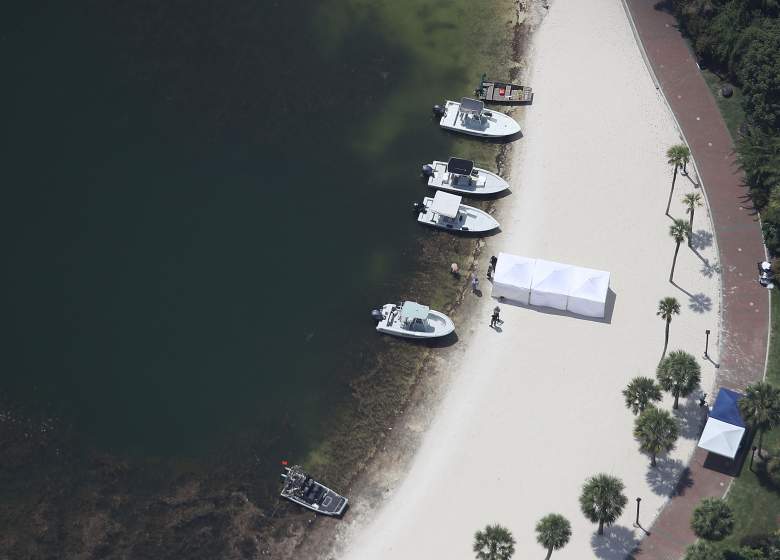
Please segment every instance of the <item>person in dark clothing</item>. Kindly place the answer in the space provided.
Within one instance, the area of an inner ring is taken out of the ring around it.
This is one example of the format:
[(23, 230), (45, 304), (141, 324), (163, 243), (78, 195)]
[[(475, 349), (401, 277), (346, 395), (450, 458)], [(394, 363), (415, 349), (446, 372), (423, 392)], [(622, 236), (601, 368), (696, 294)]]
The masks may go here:
[(497, 262), (497, 257), (493, 255), (493, 256), (490, 257), (490, 264), (493, 271), (494, 273), (496, 268)]
[(498, 306), (496, 306), (493, 311), (491, 318), (490, 326), (495, 327), (500, 321), (499, 316), (500, 310)]

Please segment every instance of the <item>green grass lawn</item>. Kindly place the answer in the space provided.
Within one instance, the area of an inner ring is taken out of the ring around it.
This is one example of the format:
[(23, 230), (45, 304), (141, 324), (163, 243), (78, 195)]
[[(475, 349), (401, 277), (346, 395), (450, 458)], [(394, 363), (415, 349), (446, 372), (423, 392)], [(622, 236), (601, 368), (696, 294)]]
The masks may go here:
[[(722, 80), (716, 75), (708, 70), (703, 70), (702, 74), (718, 104), (721, 113), (725, 121), (733, 139), (736, 139), (739, 127), (744, 120), (744, 112), (742, 108), (742, 95), (741, 90), (732, 84)], [(721, 87), (726, 84), (731, 85), (734, 91), (733, 95), (729, 98), (724, 98), (721, 94)]]
[[(735, 521), (734, 533), (719, 544), (723, 550), (737, 549), (745, 537), (773, 532), (777, 529), (780, 516), (780, 491), (767, 484), (765, 478), (749, 470), (749, 456), (741, 474), (733, 483), (726, 500), (734, 511)], [(741, 91), (731, 83), (735, 93), (729, 98), (724, 98), (721, 94), (721, 86), (726, 83), (710, 71), (705, 70), (701, 73), (711, 90), (733, 139), (737, 138), (739, 128), (744, 119)], [(780, 296), (772, 292), (771, 301), (771, 317), (770, 347), (767, 366), (767, 381), (780, 387), (780, 337), (777, 336), (780, 331)], [(764, 436), (764, 447), (769, 455), (780, 454), (780, 428), (777, 428)], [(758, 473), (760, 468), (753, 468)]]
[[(734, 511), (735, 519), (734, 533), (722, 543), (723, 550), (738, 548), (743, 537), (774, 532), (777, 528), (780, 515), (780, 489), (775, 489), (765, 483), (762, 477), (749, 470), (749, 458), (740, 475), (734, 482), (726, 499)], [(772, 317), (770, 347), (767, 369), (767, 381), (780, 387), (780, 339), (776, 336), (780, 329), (780, 296), (772, 292), (771, 303), (771, 311)], [(768, 454), (774, 455), (780, 453), (780, 428), (776, 428), (765, 435), (763, 444)], [(758, 444), (756, 438), (753, 444)]]

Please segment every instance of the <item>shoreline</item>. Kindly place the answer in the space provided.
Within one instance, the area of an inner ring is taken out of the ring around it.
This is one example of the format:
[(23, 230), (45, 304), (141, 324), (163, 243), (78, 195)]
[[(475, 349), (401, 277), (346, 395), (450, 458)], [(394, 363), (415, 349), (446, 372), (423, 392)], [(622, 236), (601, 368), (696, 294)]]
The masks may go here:
[[(312, 517), (306, 533), (291, 553), (296, 556), (327, 559), (339, 558), (356, 533), (372, 521), (381, 502), (401, 484), (405, 475), (449, 390), (455, 373), (449, 365), (453, 360), (461, 360), (468, 347), (476, 326), (488, 316), (486, 312), (493, 304), (487, 292), (490, 284), (485, 275), (491, 247), (495, 245), (494, 237), (476, 239), (472, 253), (467, 256), (468, 266), (461, 266), (461, 289), (458, 297), (448, 305), (447, 311), (457, 322), (458, 343), (446, 348), (428, 349), (410, 397), (380, 446), (349, 486), (350, 507), (341, 521)], [(512, 14), (515, 18), (512, 60), (507, 63), (511, 68), (508, 73), (511, 80), (522, 82), (529, 73), (529, 49), (535, 32), (546, 14), (543, 0), (530, 0), (525, 3), (525, 10), (520, 10), (520, 1), (514, 4)], [(523, 148), (522, 144), (516, 142), (500, 145), (494, 164), (499, 175), (511, 178), (516, 158), (515, 153)], [(501, 216), (507, 209), (506, 196), (481, 202), (489, 213)], [(473, 271), (477, 272), (483, 294), (479, 299), (471, 294), (468, 277)], [(532, 106), (514, 107), (511, 114), (523, 124), (526, 111), (532, 110)]]
[[(529, 469), (538, 477), (546, 476), (536, 465), (528, 466), (513, 453), (496, 447), (485, 446), (480, 440), (484, 438), (492, 439), (494, 443), (501, 440), (484, 429), (497, 430), (505, 437), (509, 435), (504, 428), (495, 425), (496, 417), (517, 421), (523, 419), (507, 409), (486, 413), (480, 404), (490, 403), (491, 407), (502, 408), (497, 402), (498, 397), (485, 395), (486, 387), (499, 380), (507, 382), (515, 389), (523, 388), (496, 371), (497, 364), (500, 360), (485, 358), (484, 354), (494, 349), (503, 358), (514, 356), (521, 364), (525, 356), (485, 344), (485, 328), (479, 326), (483, 313), (478, 313), (476, 317), (470, 317), (470, 326), (468, 339), (463, 341), (462, 362), (456, 373), (450, 370), (449, 377), (455, 377), (454, 387), (449, 387), (438, 406), (438, 412), (430, 422), (426, 434), (420, 437), (423, 442), (411, 462), (410, 472), (398, 475), (396, 482), (400, 487), (392, 492), (397, 496), (390, 499), (374, 517), (374, 522), (363, 528), (354, 527), (351, 533), (341, 539), (341, 547), (349, 553), (348, 558), (370, 557), (374, 558), (391, 557), (408, 552), (406, 543), (412, 542), (415, 536), (422, 537), (426, 542), (415, 542), (415, 550), (432, 552), (430, 541), (438, 539), (439, 546), (448, 538), (464, 542), (463, 533), (468, 538), (474, 531), (487, 523), (504, 522), (514, 532), (518, 542), (518, 552), (538, 552), (536, 544), (529, 537), (533, 529), (532, 523), (522, 523), (522, 538), (519, 538), (517, 520), (505, 515), (510, 510), (503, 504), (492, 501), (487, 509), (492, 513), (483, 519), (483, 524), (469, 527), (437, 505), (434, 497), (435, 491), (448, 485), (438, 480), (439, 476), (459, 488), (470, 488), (475, 492), (485, 492), (485, 486), (497, 492), (500, 487), (487, 480), (480, 484), (474, 476), (480, 469), (477, 465), (480, 457), (489, 457), (492, 448), (498, 454), (512, 458), (508, 463), (515, 462), (514, 472), (498, 468), (506, 476), (514, 476), (527, 492), (534, 492), (532, 488), (527, 488)], [(600, 405), (609, 403), (609, 418), (615, 417), (614, 425), (607, 426), (604, 430), (619, 437), (620, 444), (602, 449), (612, 457), (603, 470), (621, 475), (626, 482), (629, 493), (643, 493), (645, 500), (642, 521), (645, 526), (649, 526), (648, 519), (657, 515), (674, 489), (678, 476), (690, 459), (695, 448), (694, 433), (697, 429), (697, 410), (690, 407), (683, 401), (686, 437), (679, 439), (678, 448), (664, 464), (663, 473), (655, 480), (651, 479), (655, 472), (646, 468), (644, 457), (640, 456), (635, 443), (630, 436), (630, 429), (634, 421), (629, 412), (624, 409), (619, 391), (624, 381), (620, 375), (611, 374), (610, 378), (618, 394), (596, 397)], [(535, 183), (548, 185), (549, 181), (537, 181), (540, 175), (560, 179), (560, 175), (541, 164), (534, 163), (540, 161), (549, 164), (549, 154), (539, 154), (537, 146), (530, 137), (533, 131), (529, 129), (529, 137), (524, 138), (512, 151), (511, 176), (513, 191), (511, 202), (499, 208), (498, 214), (506, 214), (509, 222), (533, 222), (532, 205), (520, 203), (536, 202), (549, 211), (557, 206), (546, 202), (541, 189), (532, 189)], [(691, 333), (698, 330), (697, 325), (713, 316), (717, 319), (715, 330), (720, 345), (720, 278), (713, 279), (697, 274), (695, 257), (688, 255), (682, 256), (682, 250), (676, 278), (681, 277), (692, 285), (706, 288), (701, 291), (706, 309), (692, 313), (685, 308), (684, 314), (691, 315), (690, 320), (676, 319), (672, 327), (672, 340), (670, 350), (680, 347), (695, 354), (699, 354), (695, 344), (697, 337)], [(576, 536), (567, 549), (570, 555), (575, 546), (581, 558), (586, 553), (600, 555), (607, 552), (603, 546), (611, 546), (611, 559), (630, 553), (639, 539), (639, 532), (631, 530), (629, 518), (633, 518), (631, 507), (627, 508), (617, 525), (608, 530), (602, 545), (595, 539), (586, 539), (593, 531), (571, 504), (577, 496), (576, 490), (566, 494), (566, 506), (561, 505), (558, 510), (564, 512), (573, 524)], [(501, 234), (488, 242), (488, 246), (504, 246), (511, 252), (554, 259), (561, 253), (571, 253), (570, 262), (581, 265), (599, 267), (596, 263), (576, 259), (577, 252), (539, 237), (538, 232), (543, 231), (544, 217), (536, 220), (536, 228), (526, 226), (519, 237), (516, 231), (505, 232), (503, 227)], [(632, 68), (633, 76), (645, 88), (651, 80), (644, 65), (638, 70), (636, 63), (639, 56), (638, 46), (629, 32), (630, 43), (626, 42), (628, 24), (620, 4), (609, 7), (601, 7), (601, 13), (591, 14), (592, 19), (607, 16), (621, 41), (623, 62)], [(659, 143), (665, 147), (679, 141), (677, 131), (665, 106), (660, 108), (657, 95), (649, 95), (646, 89), (642, 89), (640, 96), (643, 103), (651, 104), (640, 108), (653, 116), (646, 125), (652, 132), (642, 131), (649, 143)], [(518, 308), (510, 305), (502, 305), (502, 314), (507, 313), (506, 324), (514, 330), (523, 328), (523, 324), (529, 322), (530, 314), (538, 327), (546, 329), (557, 320), (576, 322), (574, 317), (558, 317), (540, 310)], [(624, 292), (631, 289), (630, 285), (620, 281), (617, 272), (613, 267), (615, 278), (613, 286), (621, 288), (614, 310), (615, 315), (605, 325), (615, 333), (616, 324), (625, 329), (625, 323), (636, 323), (630, 317), (628, 321), (622, 308), (624, 304), (631, 308), (641, 307), (642, 298), (650, 299), (651, 307), (655, 305), (656, 298), (633, 294), (631, 305), (624, 301), (628, 297)], [(646, 168), (635, 177), (645, 187), (655, 182), (654, 178), (663, 177), (662, 185), (652, 198), (664, 199), (668, 194), (668, 180), (669, 170), (665, 169), (664, 153), (648, 153), (646, 158), (652, 160), (652, 169)], [(655, 251), (662, 259), (664, 266), (671, 253), (667, 248), (673, 244), (665, 241), (667, 225), (654, 217), (648, 222), (661, 223), (659, 233), (651, 233)], [(548, 64), (551, 57), (548, 50), (540, 54), (537, 50), (539, 37), (537, 31), (528, 54), (531, 74), (536, 76), (538, 67), (543, 75), (549, 67), (538, 60), (546, 55)], [(642, 359), (628, 359), (623, 361), (644, 363), (643, 371), (632, 371), (625, 376), (625, 381), (637, 374), (652, 375), (652, 371), (645, 371), (653, 364), (652, 351), (641, 349)], [(652, 282), (660, 296), (671, 295), (673, 288), (665, 286), (663, 266), (656, 268)], [(570, 480), (571, 473), (563, 473), (554, 464), (547, 467), (556, 471), (560, 478), (566, 478), (568, 490), (572, 490), (571, 482), (575, 482), (574, 489), (585, 477), (597, 473), (583, 470), (576, 477), (577, 481)], [(438, 553), (455, 557), (465, 557), (470, 547), (445, 545)], [(708, 393), (714, 381), (714, 372), (703, 363), (702, 389)], [(706, 216), (706, 229), (711, 235), (712, 227), (708, 208), (697, 213), (698, 219), (696, 226), (702, 227)], [(679, 216), (682, 206), (676, 201), (689, 187), (678, 182), (672, 212)], [(482, 311), (493, 303), (487, 292), (488, 285), (484, 284), (485, 297), (475, 305)], [(559, 36), (579, 36), (572, 32), (571, 25), (581, 25), (570, 16), (567, 21), (568, 32), (558, 30)], [(544, 117), (534, 112), (537, 102), (529, 108), (527, 120), (541, 122)], [(709, 246), (699, 252), (717, 255), (715, 240), (711, 239)], [(643, 276), (626, 270), (621, 270), (621, 275), (636, 281)], [(529, 253), (517, 248), (517, 244), (537, 246), (536, 253)], [(562, 389), (548, 381), (539, 383), (552, 393)], [(572, 118), (562, 124), (556, 122), (558, 132), (565, 130), (577, 118)], [(592, 125), (596, 137), (612, 130), (597, 130), (598, 125), (588, 118), (588, 123)], [(531, 437), (542, 448), (544, 439), (523, 430), (524, 435)], [(595, 389), (579, 381), (581, 394), (588, 394)], [(445, 465), (453, 465), (453, 470), (458, 470), (458, 475), (439, 470)], [(538, 75), (530, 84), (538, 95), (540, 82)], [(647, 340), (656, 340), (652, 329), (642, 328), (642, 334), (650, 334)], [(586, 462), (594, 464), (603, 463), (598, 456), (590, 456)], [(562, 436), (567, 432), (558, 425), (554, 431), (556, 436)], [(547, 504), (542, 507), (537, 517), (554, 508)], [(569, 410), (563, 413), (570, 421), (578, 417)], [(653, 308), (646, 322), (654, 324), (657, 320), (653, 315)], [(624, 19), (615, 19), (614, 7), (619, 9)], [(422, 535), (413, 528), (426, 526), (426, 535)], [(641, 208), (624, 208), (630, 212), (648, 212)], [(588, 209), (588, 200), (580, 198), (579, 203)], [(563, 503), (556, 497), (550, 496), (548, 502)], [(561, 57), (556, 60), (559, 64), (572, 64)], [(579, 395), (567, 395), (564, 399), (571, 405), (571, 398)], [(470, 464), (462, 468), (455, 458)], [(559, 0), (551, 6), (551, 14), (556, 5), (566, 3)], [(644, 193), (640, 191), (632, 194), (633, 198), (641, 197)], [(595, 411), (602, 407), (586, 406), (587, 410)], [(557, 165), (564, 166), (568, 164), (553, 158)], [(486, 467), (495, 460), (486, 458), (484, 462)], [(598, 326), (588, 325), (587, 330), (598, 330)], [(557, 198), (558, 205), (565, 204), (567, 200)], [(549, 142), (546, 147), (548, 151), (554, 146), (554, 142)], [(542, 251), (557, 250), (556, 256)], [(576, 173), (576, 169), (566, 169), (567, 174)], [(497, 512), (504, 512), (504, 518), (497, 518)], [(664, 406), (669, 407), (669, 399), (665, 397)], [(384, 496), (376, 498), (389, 497), (390, 491), (389, 487)], [(399, 503), (405, 503), (402, 516)], [(653, 347), (653, 343), (645, 341), (645, 346)], [(557, 94), (558, 99), (562, 97), (561, 92), (550, 92)], [(714, 302), (708, 294), (717, 295)], [(576, 447), (584, 452), (581, 442)], [(557, 328), (553, 328), (547, 335), (555, 333)], [(544, 345), (544, 337), (536, 341)], [(543, 412), (538, 406), (533, 408), (537, 412)], [(646, 263), (643, 269), (654, 268)], [(631, 262), (626, 262), (624, 268), (628, 268)], [(545, 25), (554, 25), (549, 21), (545, 21)], [(482, 348), (474, 349), (478, 342)], [(559, 441), (559, 437), (552, 437), (553, 441)], [(476, 422), (483, 428), (474, 427)], [(570, 94), (567, 101), (573, 102)], [(528, 150), (537, 150), (529, 155)], [(603, 435), (607, 440), (612, 435)], [(631, 228), (626, 224), (626, 232)], [(594, 425), (593, 431), (600, 429)], [(624, 438), (628, 430), (629, 438)], [(629, 342), (622, 337), (624, 344)], [(555, 85), (562, 86), (558, 80)], [(513, 238), (513, 243), (507, 238)], [(621, 252), (627, 248), (621, 247)]]

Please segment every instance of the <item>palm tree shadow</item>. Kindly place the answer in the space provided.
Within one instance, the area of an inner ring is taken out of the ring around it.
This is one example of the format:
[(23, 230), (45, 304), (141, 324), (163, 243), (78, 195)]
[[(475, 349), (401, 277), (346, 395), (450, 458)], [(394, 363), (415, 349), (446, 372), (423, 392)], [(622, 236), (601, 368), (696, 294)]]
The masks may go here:
[(704, 293), (696, 293), (698, 294), (689, 295), (689, 308), (696, 313), (700, 314), (711, 311), (712, 307), (712, 299)]
[(712, 246), (714, 237), (712, 233), (706, 230), (700, 229), (690, 234), (690, 246), (699, 257), (702, 258), (697, 251), (703, 250)]
[(702, 275), (708, 278), (712, 278), (716, 274), (720, 274), (721, 270), (719, 263), (715, 262), (711, 262), (705, 259), (704, 260), (702, 267), (700, 271)]
[(625, 560), (638, 545), (639, 541), (636, 537), (633, 530), (623, 526), (612, 526), (604, 529), (604, 535), (600, 536), (595, 532), (591, 538), (591, 546), (596, 557), (605, 560)]
[(675, 287), (681, 291), (690, 298), (694, 297), (695, 296), (680, 286), (675, 282), (673, 280), (669, 282)]
[(696, 188), (698, 188), (701, 186), (700, 183), (698, 183), (691, 177), (689, 172), (685, 172), (687, 173), (681, 173), (682, 176), (688, 179), (691, 184)]
[(663, 457), (657, 459), (657, 463), (656, 467), (650, 466), (646, 474), (646, 480), (653, 492), (661, 496), (670, 497), (684, 495), (685, 491), (693, 485), (693, 481), (690, 475), (690, 470), (680, 460)]
[(708, 409), (699, 405), (698, 400), (702, 394), (700, 390), (697, 394), (690, 395), (679, 409), (672, 411), (677, 420), (681, 437), (687, 439), (698, 439), (702, 431), (707, 418)]

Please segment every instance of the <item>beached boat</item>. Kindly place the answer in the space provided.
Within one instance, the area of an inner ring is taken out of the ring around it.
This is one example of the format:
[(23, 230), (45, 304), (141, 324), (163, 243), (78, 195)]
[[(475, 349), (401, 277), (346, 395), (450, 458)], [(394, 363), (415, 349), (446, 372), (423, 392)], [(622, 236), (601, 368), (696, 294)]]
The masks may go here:
[(491, 216), (482, 210), (461, 204), (462, 197), (441, 191), (437, 191), (433, 197), (425, 197), (422, 204), (416, 203), (415, 208), (418, 212), (418, 223), (447, 230), (474, 233), (488, 232), (499, 227), (499, 223)]
[(284, 485), (281, 492), (281, 496), (295, 503), (321, 514), (331, 516), (341, 516), (348, 504), (348, 499), (344, 497), (310, 477), (300, 466), (285, 467), (285, 472), (281, 475), (284, 480)]
[(486, 75), (483, 73), (479, 86), (475, 91), (475, 95), (477, 99), (487, 102), (500, 103), (530, 103), (533, 98), (532, 88), (506, 82), (499, 82), (486, 79)]
[(492, 195), (505, 190), (509, 187), (509, 183), (498, 175), (487, 170), (475, 167), (473, 161), (453, 157), (447, 162), (435, 161), (431, 164), (423, 165), (423, 175), (428, 177), (427, 185), (437, 189), (471, 195)]
[(482, 101), (464, 97), (458, 102), (447, 100), (444, 106), (436, 105), (433, 109), (435, 115), (440, 117), (440, 126), (446, 129), (471, 135), (496, 138), (510, 136), (520, 132), (520, 126), (514, 119), (502, 113), (495, 111), (486, 110)]
[(383, 333), (407, 338), (420, 339), (436, 338), (448, 335), (454, 331), (454, 324), (450, 318), (440, 312), (432, 310), (428, 307), (411, 301), (406, 301), (398, 304), (386, 304), (380, 310), (372, 310), (372, 316), (377, 322), (376, 330)]

